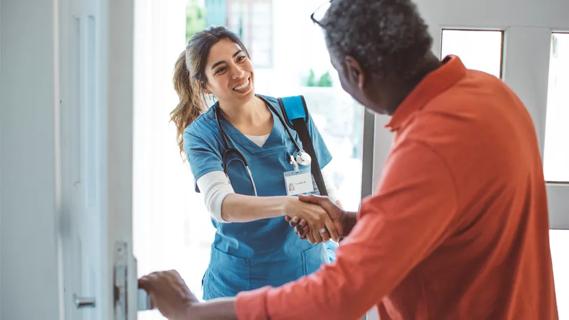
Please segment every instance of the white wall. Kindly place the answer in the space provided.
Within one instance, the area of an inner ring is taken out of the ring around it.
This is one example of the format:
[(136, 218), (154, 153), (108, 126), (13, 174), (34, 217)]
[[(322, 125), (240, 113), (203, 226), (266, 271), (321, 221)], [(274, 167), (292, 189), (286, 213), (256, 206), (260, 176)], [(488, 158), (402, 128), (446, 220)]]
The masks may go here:
[(1, 129), (0, 159), (0, 191), (1, 195), (0, 218), (0, 320), (22, 319), (59, 319), (58, 289), (55, 211), (54, 144), (54, 28), (53, 1), (13, 0), (0, 0), (0, 119)]

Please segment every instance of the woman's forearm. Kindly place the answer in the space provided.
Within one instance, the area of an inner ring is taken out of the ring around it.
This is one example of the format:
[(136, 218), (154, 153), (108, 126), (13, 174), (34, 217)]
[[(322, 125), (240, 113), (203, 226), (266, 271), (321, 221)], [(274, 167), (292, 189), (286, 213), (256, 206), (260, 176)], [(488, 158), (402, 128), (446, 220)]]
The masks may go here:
[(221, 215), (223, 220), (229, 222), (245, 222), (274, 217), (283, 216), (286, 203), (295, 197), (282, 196), (262, 197), (249, 196), (237, 194), (228, 194), (223, 200), (221, 210)]

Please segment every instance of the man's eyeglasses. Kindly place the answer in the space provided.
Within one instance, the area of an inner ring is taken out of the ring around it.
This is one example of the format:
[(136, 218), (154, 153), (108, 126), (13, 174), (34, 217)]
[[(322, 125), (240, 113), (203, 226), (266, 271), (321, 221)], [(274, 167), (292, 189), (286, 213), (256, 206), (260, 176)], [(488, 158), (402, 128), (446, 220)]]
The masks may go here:
[(323, 19), (333, 0), (330, 0), (318, 6), (314, 12), (310, 15), (310, 19), (316, 24), (321, 27), (324, 27), (320, 21)]

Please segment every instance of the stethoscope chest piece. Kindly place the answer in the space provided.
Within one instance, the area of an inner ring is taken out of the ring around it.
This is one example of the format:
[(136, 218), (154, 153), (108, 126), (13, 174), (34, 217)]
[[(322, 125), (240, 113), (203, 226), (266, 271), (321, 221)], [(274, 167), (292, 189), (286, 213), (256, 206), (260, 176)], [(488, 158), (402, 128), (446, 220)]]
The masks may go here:
[(303, 150), (302, 150), (295, 153), (294, 158), (297, 164), (301, 166), (310, 166), (311, 164), (311, 156)]

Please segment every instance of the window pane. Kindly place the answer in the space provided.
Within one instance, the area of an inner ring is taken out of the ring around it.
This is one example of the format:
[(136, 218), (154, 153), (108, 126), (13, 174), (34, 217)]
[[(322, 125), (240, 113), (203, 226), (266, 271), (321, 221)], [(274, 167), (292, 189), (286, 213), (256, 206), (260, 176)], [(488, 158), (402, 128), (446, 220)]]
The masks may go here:
[(503, 35), (502, 31), (472, 30), (450, 30), (444, 29), (442, 35), (442, 44), (441, 57), (451, 54), (459, 56), (467, 68), (483, 71), (493, 75), (497, 77), (501, 77), (502, 45), (502, 39)]
[(544, 155), (544, 168), (545, 178), (547, 181), (564, 182), (569, 182), (569, 145), (568, 141), (569, 133), (569, 127), (567, 123), (569, 119), (569, 76), (569, 34), (562, 34), (558, 33), (552, 35), (548, 90), (548, 96), (546, 125)]
[[(345, 208), (354, 211), (358, 209), (361, 195), (361, 182), (364, 108), (356, 102), (342, 89), (335, 70), (331, 65), (321, 28), (316, 25), (307, 17), (323, 2), (319, 0), (306, 0), (291, 6), (275, 8), (273, 29), (275, 58), (270, 68), (257, 68), (255, 85), (257, 93), (275, 96), (304, 95), (309, 111), (333, 158), (324, 173), (330, 173), (337, 197)], [(292, 25), (289, 21), (296, 21)], [(292, 51), (291, 48), (300, 48)]]
[(559, 319), (569, 319), (569, 304), (567, 303), (569, 300), (569, 256), (567, 253), (567, 249), (569, 246), (569, 230), (550, 230), (550, 244), (553, 266), (555, 286), (557, 304), (559, 316)]
[(304, 95), (305, 99), (313, 120), (317, 126), (333, 158), (325, 172), (331, 174), (332, 181), (336, 196), (344, 208), (355, 212), (359, 207), (361, 191), (363, 125), (364, 109), (339, 87), (302, 87), (298, 94)]
[(226, 7), (220, 11), (216, 11), (220, 7), (214, 7), (210, 8), (211, 1), (206, 2), (206, 7), (207, 15), (213, 17), (219, 17), (223, 14), (227, 13), (226, 21), (229, 29), (236, 33), (247, 47), (249, 52), (253, 58), (253, 62), (256, 67), (271, 67), (272, 62), (273, 20), (273, 9), (271, 0), (229, 0), (225, 2)]

